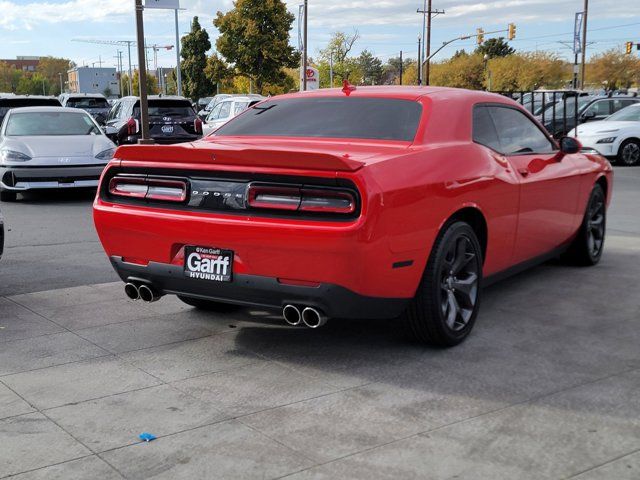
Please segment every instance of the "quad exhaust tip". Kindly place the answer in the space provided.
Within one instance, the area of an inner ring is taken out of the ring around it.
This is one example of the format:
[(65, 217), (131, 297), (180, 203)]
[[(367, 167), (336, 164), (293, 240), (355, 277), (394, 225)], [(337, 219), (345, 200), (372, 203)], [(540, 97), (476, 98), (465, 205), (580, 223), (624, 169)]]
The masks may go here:
[(283, 308), (282, 313), (284, 319), (286, 323), (292, 326), (298, 326), (302, 324), (313, 329), (321, 327), (326, 323), (328, 319), (321, 311), (311, 307), (299, 307), (289, 304)]
[(132, 300), (136, 300), (140, 299), (140, 295), (138, 289), (138, 287), (132, 283), (126, 283), (124, 288), (125, 294), (128, 298)]
[(292, 326), (298, 326), (302, 321), (302, 316), (300, 310), (296, 306), (292, 305), (286, 305), (283, 309), (282, 315), (286, 323)]
[(307, 327), (312, 328), (318, 328), (324, 325), (328, 320), (326, 316), (320, 311), (312, 307), (306, 307), (302, 312), (302, 320)]
[(143, 284), (138, 287), (138, 291), (140, 299), (146, 302), (153, 302), (158, 301), (160, 297), (157, 292), (153, 287)]
[(145, 302), (154, 302), (160, 299), (161, 296), (158, 292), (153, 286), (144, 284), (138, 285), (127, 281), (124, 288), (125, 294), (129, 299), (134, 300), (141, 300)]

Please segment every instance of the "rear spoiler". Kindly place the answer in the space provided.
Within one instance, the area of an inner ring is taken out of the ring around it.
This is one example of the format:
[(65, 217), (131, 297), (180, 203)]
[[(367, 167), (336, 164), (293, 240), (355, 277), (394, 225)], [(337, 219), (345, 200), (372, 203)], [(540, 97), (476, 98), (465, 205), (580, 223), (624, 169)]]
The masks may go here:
[(355, 171), (363, 166), (364, 162), (352, 159), (347, 155), (342, 156), (336, 154), (322, 153), (301, 149), (289, 149), (262, 147), (258, 148), (252, 145), (242, 144), (227, 144), (208, 142), (199, 142), (195, 144), (165, 145), (135, 145), (119, 147), (115, 153), (114, 158), (124, 161), (143, 161), (158, 163), (182, 163), (233, 166), (302, 169), (340, 171)]

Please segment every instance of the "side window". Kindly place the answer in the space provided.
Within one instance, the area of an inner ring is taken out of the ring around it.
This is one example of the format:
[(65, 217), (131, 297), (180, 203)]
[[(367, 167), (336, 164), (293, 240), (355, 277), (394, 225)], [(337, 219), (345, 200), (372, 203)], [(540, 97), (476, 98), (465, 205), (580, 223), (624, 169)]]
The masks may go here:
[(523, 153), (550, 153), (554, 151), (554, 145), (535, 123), (524, 114), (515, 108), (493, 106), (489, 108), (497, 131), (502, 153), (509, 155)]
[(220, 115), (220, 111), (222, 104), (219, 103), (219, 104), (215, 106), (211, 112), (209, 114), (207, 118), (208, 121), (212, 121), (218, 119)]
[(637, 102), (633, 100), (629, 99), (616, 99), (614, 100), (613, 101), (613, 106), (612, 113), (614, 113), (624, 108)]
[(117, 102), (112, 108), (109, 113), (107, 121), (111, 120), (118, 119), (118, 115), (122, 105), (122, 102)]
[(500, 152), (501, 148), (496, 129), (490, 114), (488, 107), (478, 105), (473, 108), (473, 141), (488, 147), (496, 151)]
[(585, 116), (589, 116), (594, 111), (596, 117), (604, 116), (608, 116), (611, 112), (610, 110), (611, 102), (610, 100), (602, 100), (594, 103), (590, 106), (584, 112)]
[(231, 103), (233, 102), (223, 102), (221, 105), (220, 113), (218, 118), (225, 118), (229, 117), (231, 110)]

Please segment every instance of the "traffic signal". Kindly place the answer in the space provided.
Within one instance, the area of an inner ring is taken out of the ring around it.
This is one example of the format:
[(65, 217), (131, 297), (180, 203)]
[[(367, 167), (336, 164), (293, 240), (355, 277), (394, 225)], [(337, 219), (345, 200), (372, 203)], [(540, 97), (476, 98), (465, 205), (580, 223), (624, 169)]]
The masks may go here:
[(483, 42), (484, 44), (484, 31), (482, 28), (478, 28), (477, 31), (477, 43), (478, 45), (482, 45)]
[(514, 23), (510, 23), (508, 26), (508, 40), (513, 40), (516, 36), (516, 26)]
[(626, 46), (625, 53), (627, 54), (631, 54), (633, 46), (633, 42), (626, 42)]

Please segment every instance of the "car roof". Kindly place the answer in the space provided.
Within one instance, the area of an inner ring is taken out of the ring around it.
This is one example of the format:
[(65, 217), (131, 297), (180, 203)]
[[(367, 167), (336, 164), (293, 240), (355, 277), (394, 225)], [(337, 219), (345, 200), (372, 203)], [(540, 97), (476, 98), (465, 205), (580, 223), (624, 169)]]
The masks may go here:
[[(149, 95), (147, 100), (176, 100), (185, 101), (191, 103), (191, 101), (183, 96), (171, 95)], [(127, 96), (120, 99), (121, 100), (134, 100), (139, 101), (141, 97), (135, 96)]]
[(74, 114), (81, 114), (88, 115), (84, 110), (80, 109), (67, 108), (59, 106), (32, 106), (30, 107), (18, 107), (10, 109), (10, 113), (29, 113), (27, 112), (37, 113), (56, 112)]
[(103, 94), (97, 93), (65, 93), (62, 95), (68, 98), (82, 98), (86, 97), (93, 98), (102, 98), (106, 99), (106, 98)]
[(493, 99), (502, 98), (506, 98), (501, 95), (487, 92), (448, 87), (418, 86), (403, 86), (391, 85), (389, 86), (352, 86), (353, 89), (346, 92), (341, 88), (335, 88), (312, 90), (290, 93), (278, 96), (278, 98), (325, 97), (341, 97), (345, 96), (354, 97), (374, 97), (410, 100), (415, 101), (426, 95), (446, 94), (449, 97), (462, 97), (479, 96)]
[(33, 95), (26, 95), (6, 94), (2, 94), (1, 96), (0, 94), (0, 99), (4, 98), (13, 100), (18, 99), (36, 99), (57, 100), (59, 99), (55, 96)]

